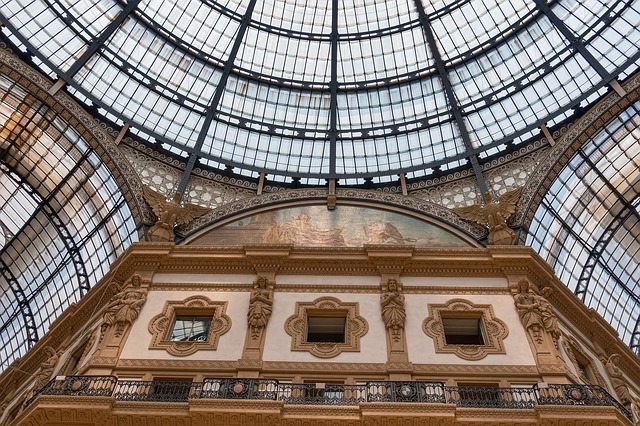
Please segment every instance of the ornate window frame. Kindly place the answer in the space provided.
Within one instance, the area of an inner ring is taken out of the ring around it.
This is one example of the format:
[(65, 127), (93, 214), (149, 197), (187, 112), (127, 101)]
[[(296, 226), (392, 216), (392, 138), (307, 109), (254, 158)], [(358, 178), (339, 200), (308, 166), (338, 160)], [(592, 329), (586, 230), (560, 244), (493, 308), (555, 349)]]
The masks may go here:
[[(575, 338), (563, 336), (562, 343), (564, 347), (564, 351), (570, 360), (576, 372), (576, 379), (584, 383), (589, 384), (598, 385), (608, 390), (606, 383), (593, 359), (587, 353), (578, 342)], [(580, 367), (581, 363), (589, 375), (587, 378)]]
[[(220, 336), (228, 332), (231, 327), (231, 319), (226, 313), (228, 302), (212, 301), (204, 296), (193, 296), (181, 301), (167, 301), (161, 314), (154, 317), (149, 324), (148, 329), (153, 336), (149, 349), (164, 349), (169, 353), (176, 356), (189, 356), (199, 350), (216, 350)], [(211, 316), (212, 319), (207, 341), (173, 341), (169, 340), (172, 329), (177, 315), (184, 315)]]
[[(368, 332), (368, 324), (364, 318), (359, 315), (359, 302), (343, 302), (333, 297), (321, 297), (311, 302), (296, 302), (295, 313), (285, 321), (285, 330), (292, 338), (291, 351), (306, 351), (319, 358), (332, 358), (343, 352), (360, 352), (360, 338)], [(329, 316), (333, 313), (339, 316), (346, 316), (345, 333), (344, 343), (320, 342), (306, 342), (308, 313), (321, 314)]]
[[(453, 299), (443, 304), (428, 304), (429, 316), (423, 322), (423, 332), (433, 338), (436, 353), (452, 353), (463, 359), (475, 361), (483, 358), (490, 354), (506, 354), (503, 341), (508, 334), (508, 329), (505, 323), (495, 317), (492, 306), (483, 304), (477, 305), (465, 299)], [(484, 345), (457, 344), (447, 344), (442, 319), (442, 318), (480, 318), (484, 332)]]

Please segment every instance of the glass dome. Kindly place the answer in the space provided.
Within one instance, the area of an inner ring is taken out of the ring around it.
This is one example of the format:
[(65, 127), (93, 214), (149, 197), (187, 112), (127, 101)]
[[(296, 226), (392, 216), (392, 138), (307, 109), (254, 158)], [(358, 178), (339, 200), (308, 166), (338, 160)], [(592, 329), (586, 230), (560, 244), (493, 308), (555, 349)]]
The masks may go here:
[(571, 115), (574, 109), (597, 98), (608, 83), (625, 77), (637, 67), (640, 41), (638, 2), (602, 1), (468, 1), (369, 0), (318, 2), (286, 0), (246, 1), (135, 1), (9, 0), (2, 2), (3, 31), (36, 58), (51, 76), (66, 81), (70, 92), (119, 124), (128, 123), (133, 133), (195, 163), (253, 176), (262, 171), (278, 179), (295, 176), (305, 183), (317, 183), (329, 178), (376, 178), (376, 182), (388, 180), (401, 172), (413, 177), (449, 169), (477, 161), (537, 135), (541, 124), (551, 127)]
[[(235, 177), (247, 184), (213, 207), (254, 193), (258, 175), (267, 175), (275, 191), (301, 184), (326, 186), (326, 180), (378, 189), (397, 183), (399, 173), (426, 191), (438, 186), (451, 171), (470, 178), (457, 193), (445, 190), (439, 201), (459, 197), (459, 203), (474, 203), (484, 194), (505, 192), (482, 168), (517, 151), (548, 149), (546, 135), (577, 119), (612, 91), (625, 95), (622, 85), (637, 73), (640, 56), (640, 0), (427, 1), (421, 0), (202, 0), (198, 1), (104, 0), (0, 0), (0, 49), (7, 47), (56, 83), (48, 93), (0, 69), (0, 165), (0, 340), (7, 343), (0, 353), (0, 370), (27, 351), (66, 307), (77, 300), (106, 273), (112, 261), (153, 223), (145, 215), (144, 201), (131, 202), (132, 184), (108, 166), (77, 122), (46, 105), (60, 90), (74, 98), (96, 119), (135, 139), (127, 148), (163, 155), (182, 164), (163, 193), (189, 194), (188, 183), (198, 169)], [(617, 118), (600, 122), (577, 155), (558, 158), (557, 170), (549, 175), (530, 223), (521, 223), (520, 235), (550, 263), (569, 288), (606, 318), (635, 351), (640, 354), (638, 166), (640, 123), (637, 91), (626, 95), (631, 102)], [(7, 133), (7, 122), (29, 132)], [(211, 187), (197, 174), (202, 192)], [(520, 165), (535, 167), (536, 158)]]

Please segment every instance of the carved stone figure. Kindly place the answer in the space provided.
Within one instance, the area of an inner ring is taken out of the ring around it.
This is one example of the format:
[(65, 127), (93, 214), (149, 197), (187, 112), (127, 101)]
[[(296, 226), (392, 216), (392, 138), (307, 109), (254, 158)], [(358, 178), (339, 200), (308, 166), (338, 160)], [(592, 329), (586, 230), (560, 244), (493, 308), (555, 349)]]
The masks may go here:
[(537, 343), (542, 343), (543, 340), (541, 331), (544, 327), (544, 321), (539, 301), (529, 287), (529, 282), (525, 279), (518, 282), (518, 292), (514, 297), (515, 304), (522, 323), (526, 330), (531, 330), (533, 336)]
[(515, 241), (515, 232), (509, 228), (506, 222), (516, 209), (516, 204), (523, 188), (521, 187), (501, 195), (497, 203), (492, 203), (492, 198), (490, 193), (486, 193), (484, 206), (479, 204), (475, 204), (471, 206), (451, 209), (461, 218), (475, 222), (482, 225), (488, 226), (489, 230), (488, 241), (489, 245), (512, 245)]
[(632, 398), (625, 379), (621, 371), (617, 365), (619, 363), (620, 355), (614, 352), (608, 359), (606, 363), (606, 368), (610, 378), (611, 382), (620, 402), (627, 407), (632, 403)]
[(33, 395), (45, 386), (50, 380), (57, 364), (59, 359), (59, 355), (52, 347), (48, 346), (44, 348), (44, 350), (48, 356), (46, 360), (41, 364), (40, 369), (37, 374), (36, 379), (30, 394)]
[(156, 224), (151, 227), (147, 233), (147, 237), (149, 241), (160, 242), (174, 242), (175, 239), (174, 228), (177, 224), (183, 225), (187, 224), (196, 218), (204, 214), (211, 209), (199, 206), (189, 203), (183, 205), (179, 204), (180, 194), (175, 194), (172, 200), (167, 200), (164, 195), (156, 192), (146, 186), (142, 186), (145, 198), (158, 218)]
[(401, 294), (398, 282), (394, 279), (389, 279), (381, 295), (382, 318), (387, 329), (391, 330), (391, 336), (394, 341), (400, 341), (401, 335), (401, 330), (404, 329), (406, 315), (404, 305), (405, 301), (403, 293)]
[(108, 327), (115, 326), (114, 337), (120, 337), (123, 333), (126, 326), (131, 325), (138, 316), (140, 311), (146, 300), (147, 294), (147, 290), (141, 288), (141, 279), (139, 275), (132, 276), (132, 287), (124, 290), (112, 297), (107, 307), (103, 317), (103, 323), (101, 327), (101, 335), (100, 340), (101, 342)]
[(264, 276), (259, 276), (255, 282), (250, 297), (250, 303), (247, 318), (248, 316), (248, 324), (251, 330), (252, 339), (257, 339), (259, 336), (261, 331), (265, 328), (272, 313), (273, 297), (273, 290), (268, 280)]
[(561, 334), (558, 324), (557, 318), (553, 311), (553, 309), (547, 298), (548, 298), (554, 290), (550, 287), (544, 287), (542, 290), (542, 295), (534, 295), (534, 300), (538, 303), (543, 325), (545, 329), (552, 337), (555, 342), (557, 342)]

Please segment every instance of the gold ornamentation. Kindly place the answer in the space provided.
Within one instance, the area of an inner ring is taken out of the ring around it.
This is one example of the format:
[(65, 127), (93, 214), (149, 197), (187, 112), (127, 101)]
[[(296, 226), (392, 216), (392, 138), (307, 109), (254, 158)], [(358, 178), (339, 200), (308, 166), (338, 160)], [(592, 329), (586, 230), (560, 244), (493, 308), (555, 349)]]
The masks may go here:
[[(368, 332), (368, 325), (365, 319), (359, 315), (359, 304), (355, 302), (351, 303), (343, 302), (333, 297), (321, 297), (312, 302), (297, 302), (294, 315), (288, 318), (285, 323), (285, 330), (292, 338), (291, 351), (307, 351), (320, 358), (332, 358), (343, 352), (360, 352), (360, 338)], [(321, 342), (306, 342), (308, 311), (324, 311), (342, 312), (346, 314), (345, 333), (345, 343)]]
[(493, 203), (492, 198), (490, 193), (486, 193), (484, 206), (479, 204), (475, 204), (471, 206), (452, 209), (457, 215), (464, 219), (469, 220), (482, 225), (488, 226), (489, 230), (488, 241), (489, 245), (512, 245), (515, 241), (515, 232), (509, 228), (506, 222), (516, 209), (516, 204), (523, 188), (521, 187), (500, 195), (498, 203)]
[(143, 185), (144, 196), (158, 218), (158, 221), (148, 231), (147, 236), (149, 241), (160, 242), (174, 242), (175, 239), (174, 228), (177, 224), (184, 225), (190, 222), (194, 219), (208, 212), (209, 208), (199, 206), (189, 203), (179, 204), (180, 194), (176, 193), (172, 200), (167, 200), (165, 196), (152, 190), (151, 188)]
[[(215, 302), (204, 296), (193, 296), (181, 301), (167, 301), (164, 308), (163, 312), (152, 319), (147, 329), (154, 335), (149, 349), (164, 349), (171, 354), (177, 356), (186, 356), (194, 353), (199, 350), (216, 350), (220, 336), (229, 331), (231, 327), (231, 319), (226, 314), (227, 302)], [(211, 316), (212, 320), (206, 341), (173, 341), (169, 340), (172, 329), (177, 315), (184, 315)]]
[[(504, 338), (508, 335), (508, 328), (504, 322), (496, 318), (491, 305), (477, 305), (463, 299), (453, 299), (444, 304), (428, 304), (429, 315), (423, 323), (423, 332), (434, 339), (435, 351), (439, 353), (452, 353), (463, 359), (472, 360), (479, 360), (490, 354), (506, 354), (503, 343)], [(485, 341), (483, 345), (458, 344), (447, 344), (443, 324), (443, 317), (468, 318), (479, 318), (485, 333)]]

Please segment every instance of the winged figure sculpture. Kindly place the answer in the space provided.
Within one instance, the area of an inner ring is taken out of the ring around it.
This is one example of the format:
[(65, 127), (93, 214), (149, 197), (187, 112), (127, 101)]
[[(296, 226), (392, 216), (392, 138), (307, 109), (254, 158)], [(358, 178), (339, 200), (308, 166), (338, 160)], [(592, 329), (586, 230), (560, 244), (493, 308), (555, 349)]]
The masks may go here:
[(179, 204), (180, 194), (174, 195), (173, 199), (169, 200), (163, 195), (146, 186), (143, 186), (143, 191), (146, 200), (159, 220), (148, 230), (147, 237), (149, 241), (162, 242), (174, 242), (175, 235), (173, 230), (175, 226), (187, 224), (196, 218), (208, 212), (211, 209), (189, 203)]
[(470, 206), (451, 209), (461, 218), (483, 225), (488, 226), (489, 230), (488, 241), (490, 245), (510, 245), (514, 243), (515, 239), (515, 233), (508, 226), (506, 222), (516, 209), (516, 204), (521, 195), (522, 187), (519, 187), (500, 196), (498, 202), (492, 202), (492, 196), (488, 193), (485, 194), (485, 205), (477, 204)]

